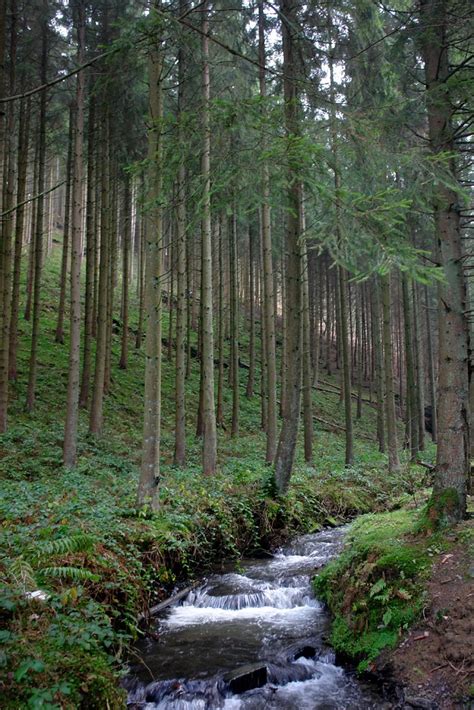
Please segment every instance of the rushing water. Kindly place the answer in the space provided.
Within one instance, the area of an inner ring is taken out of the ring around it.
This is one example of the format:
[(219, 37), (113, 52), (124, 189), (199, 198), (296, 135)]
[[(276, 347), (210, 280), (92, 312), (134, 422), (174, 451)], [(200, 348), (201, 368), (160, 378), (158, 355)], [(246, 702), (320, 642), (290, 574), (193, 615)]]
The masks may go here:
[(334, 654), (325, 643), (329, 619), (321, 603), (313, 597), (310, 581), (315, 571), (340, 552), (345, 529), (339, 528), (301, 537), (268, 559), (246, 560), (239, 570), (212, 576), (200, 587), (190, 592), (184, 600), (169, 609), (156, 621), (157, 641), (143, 640), (136, 649), (143, 662), (133, 667), (127, 682), (129, 707), (150, 710), (283, 710), (366, 710), (392, 707), (370, 688), (362, 685), (351, 675), (335, 664)]

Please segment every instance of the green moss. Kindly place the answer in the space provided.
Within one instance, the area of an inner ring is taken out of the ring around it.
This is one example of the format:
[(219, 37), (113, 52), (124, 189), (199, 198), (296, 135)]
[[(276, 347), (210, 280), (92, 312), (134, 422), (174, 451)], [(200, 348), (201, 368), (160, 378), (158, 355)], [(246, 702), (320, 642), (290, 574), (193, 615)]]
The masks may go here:
[(417, 539), (414, 535), (418, 522), (418, 514), (412, 511), (394, 511), (394, 512), (363, 516), (351, 528), (347, 548), (339, 558), (327, 566), (314, 580), (315, 593), (327, 603), (334, 617), (331, 634), (331, 641), (336, 650), (357, 660), (361, 671), (366, 669), (384, 647), (394, 645), (402, 631), (407, 628), (418, 618), (423, 606), (425, 577), (430, 567), (430, 554), (425, 537)]
[(434, 490), (427, 504), (420, 524), (420, 528), (425, 530), (434, 531), (445, 528), (450, 525), (460, 521), (460, 504), (459, 495), (456, 489), (451, 487), (438, 492)]

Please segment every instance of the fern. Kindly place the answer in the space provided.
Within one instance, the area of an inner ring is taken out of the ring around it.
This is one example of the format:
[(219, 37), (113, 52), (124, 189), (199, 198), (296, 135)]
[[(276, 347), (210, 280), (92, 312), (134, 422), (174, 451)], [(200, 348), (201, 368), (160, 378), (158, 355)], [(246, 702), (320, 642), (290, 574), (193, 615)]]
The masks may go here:
[(52, 577), (64, 579), (69, 579), (75, 582), (82, 581), (92, 581), (96, 582), (100, 579), (99, 575), (92, 573), (91, 571), (84, 568), (80, 568), (71, 566), (52, 566), (40, 569), (38, 573), (42, 577)]
[(23, 593), (36, 589), (38, 585), (35, 577), (35, 573), (29, 562), (21, 556), (19, 556), (10, 563), (9, 568), (9, 572), (13, 580)]
[(50, 557), (57, 555), (63, 555), (73, 553), (82, 553), (90, 551), (94, 547), (95, 543), (94, 536), (82, 533), (76, 535), (63, 537), (55, 540), (50, 540), (38, 543), (33, 551), (36, 558)]

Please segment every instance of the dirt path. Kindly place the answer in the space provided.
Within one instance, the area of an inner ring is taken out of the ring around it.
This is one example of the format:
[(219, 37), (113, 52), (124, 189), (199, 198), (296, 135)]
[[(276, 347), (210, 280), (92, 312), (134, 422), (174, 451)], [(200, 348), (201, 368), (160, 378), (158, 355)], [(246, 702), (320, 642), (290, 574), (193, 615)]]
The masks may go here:
[(427, 587), (428, 594), (422, 622), (412, 629), (395, 650), (384, 654), (377, 664), (378, 672), (391, 677), (396, 685), (403, 687), (405, 707), (426, 708), (433, 710), (452, 710), (460, 708), (474, 708), (474, 605), (474, 520), (468, 520), (446, 539), (450, 544), (449, 552), (439, 554), (434, 564), (431, 577)]

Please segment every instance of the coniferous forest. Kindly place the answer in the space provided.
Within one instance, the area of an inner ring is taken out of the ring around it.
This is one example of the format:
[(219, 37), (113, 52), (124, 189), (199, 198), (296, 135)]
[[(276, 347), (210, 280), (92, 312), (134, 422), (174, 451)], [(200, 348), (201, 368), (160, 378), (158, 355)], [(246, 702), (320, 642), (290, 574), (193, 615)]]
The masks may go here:
[(474, 8), (469, 0), (254, 0), (0, 0), (0, 708), (13, 709), (105, 708), (350, 710), (471, 707), (474, 697), (474, 562), (470, 475), (474, 446), (473, 318), (473, 224)]

